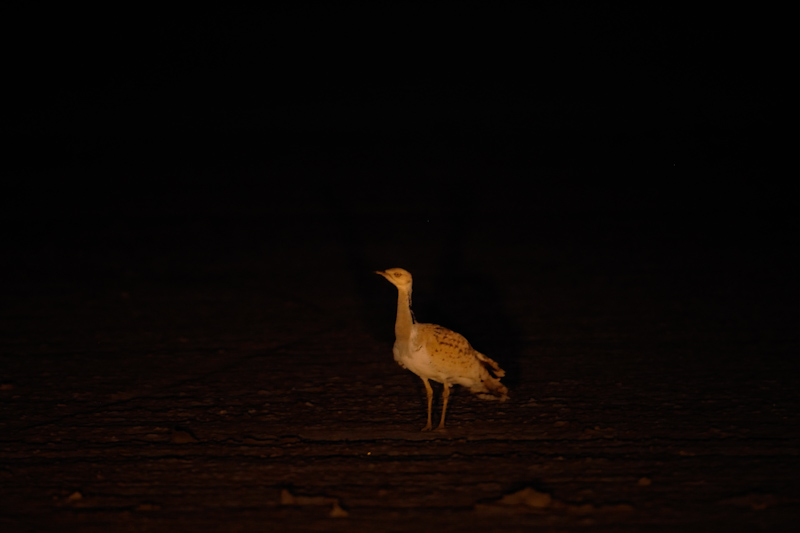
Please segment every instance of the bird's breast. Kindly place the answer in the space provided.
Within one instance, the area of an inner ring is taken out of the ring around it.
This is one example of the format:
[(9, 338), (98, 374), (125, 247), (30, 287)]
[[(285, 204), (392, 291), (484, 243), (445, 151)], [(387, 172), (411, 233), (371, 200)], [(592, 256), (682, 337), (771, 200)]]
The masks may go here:
[(430, 355), (424, 345), (416, 345), (412, 342), (407, 342), (397, 341), (393, 349), (394, 357), (398, 364), (403, 367), (423, 378), (433, 379), (437, 381), (442, 381), (441, 374), (432, 367)]

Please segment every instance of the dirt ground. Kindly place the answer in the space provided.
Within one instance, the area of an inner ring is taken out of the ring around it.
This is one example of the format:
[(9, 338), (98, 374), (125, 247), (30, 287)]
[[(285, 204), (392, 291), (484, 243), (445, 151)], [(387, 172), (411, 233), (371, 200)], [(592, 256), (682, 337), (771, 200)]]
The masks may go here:
[[(0, 366), (0, 531), (655, 531), (789, 531), (800, 520), (800, 378), (798, 368), (796, 238), (787, 234), (780, 213), (747, 220), (732, 215), (712, 222), (640, 213), (623, 215), (496, 216), (472, 223), (410, 214), (389, 224), (380, 217), (293, 216), (208, 218), (122, 217), (108, 220), (28, 221), (8, 228), (3, 264)], [(451, 400), (446, 431), (424, 433), (425, 398), (421, 381), (392, 360), (395, 289), (371, 271), (399, 265), (414, 273), (417, 319), (454, 328), (506, 368), (511, 400), (502, 404), (484, 401), (457, 387)]]

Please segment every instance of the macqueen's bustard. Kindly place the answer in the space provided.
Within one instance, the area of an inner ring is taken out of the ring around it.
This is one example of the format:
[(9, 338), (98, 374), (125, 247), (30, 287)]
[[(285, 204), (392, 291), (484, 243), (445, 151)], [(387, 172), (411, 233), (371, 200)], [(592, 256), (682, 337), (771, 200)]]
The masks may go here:
[(443, 384), (443, 404), (440, 422), (437, 429), (443, 429), (450, 390), (453, 384), (462, 385), (482, 398), (503, 401), (508, 398), (508, 390), (499, 380), (505, 373), (495, 361), (474, 349), (462, 335), (438, 325), (422, 323), (417, 323), (411, 309), (412, 275), (400, 267), (377, 272), (395, 285), (398, 291), (397, 312), (395, 327), (396, 339), (393, 348), (394, 357), (398, 364), (419, 376), (424, 383), (427, 393), (427, 423), (423, 431), (432, 430), (431, 420), (433, 392), (429, 379)]

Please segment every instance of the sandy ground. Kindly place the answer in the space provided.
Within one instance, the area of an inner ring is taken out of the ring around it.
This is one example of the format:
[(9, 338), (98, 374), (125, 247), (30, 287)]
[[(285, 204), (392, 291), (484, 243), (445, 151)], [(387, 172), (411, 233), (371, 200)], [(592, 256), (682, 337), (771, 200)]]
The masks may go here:
[[(43, 221), (8, 230), (0, 323), (0, 528), (4, 531), (490, 531), (793, 530), (800, 516), (800, 447), (796, 251), (776, 215), (756, 227), (735, 217), (703, 224), (642, 214), (621, 216), (495, 217), (492, 224), (458, 225), (413, 215), (387, 226), (378, 219), (312, 218), (175, 219), (121, 218), (113, 223)], [(483, 401), (456, 388), (444, 432), (420, 433), (425, 417), (423, 384), (392, 360), (395, 289), (370, 271), (399, 265), (414, 272), (416, 317), (454, 328), (507, 369), (511, 400), (502, 404)]]

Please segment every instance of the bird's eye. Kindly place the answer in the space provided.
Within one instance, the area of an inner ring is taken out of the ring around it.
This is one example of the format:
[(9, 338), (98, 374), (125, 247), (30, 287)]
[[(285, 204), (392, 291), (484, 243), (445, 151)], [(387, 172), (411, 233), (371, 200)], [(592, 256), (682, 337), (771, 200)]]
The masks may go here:
[(394, 276), (399, 278), (400, 277), (400, 273), (398, 272), (396, 272), (393, 274)]

